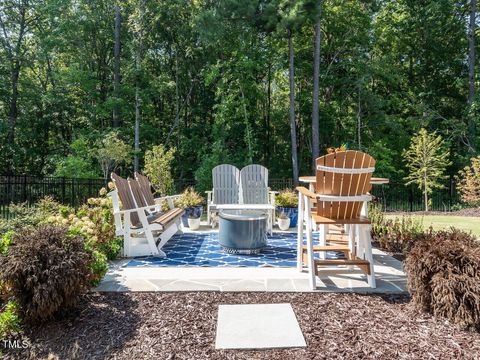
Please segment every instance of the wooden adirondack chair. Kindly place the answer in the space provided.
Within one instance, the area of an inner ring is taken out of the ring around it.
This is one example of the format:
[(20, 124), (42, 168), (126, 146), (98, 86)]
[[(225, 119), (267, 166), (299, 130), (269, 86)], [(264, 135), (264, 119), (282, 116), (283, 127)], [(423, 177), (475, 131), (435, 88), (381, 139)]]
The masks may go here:
[(213, 187), (212, 191), (207, 191), (207, 222), (214, 227), (216, 222), (214, 213), (215, 214), (217, 210), (217, 205), (228, 204), (238, 204), (240, 196), (240, 170), (233, 165), (225, 164), (221, 164), (212, 169), (212, 175)]
[(166, 196), (158, 198), (154, 198), (152, 191), (152, 185), (147, 177), (137, 172), (134, 173), (135, 178), (139, 184), (141, 193), (144, 198), (147, 205), (151, 206), (155, 206), (155, 211), (161, 211), (161, 206), (163, 201), (166, 201), (170, 209), (175, 208), (174, 204), (174, 200), (180, 197), (180, 195)]
[[(111, 177), (115, 185), (116, 189), (108, 194), (112, 199), (116, 229), (116, 234), (119, 236), (124, 235), (124, 255), (128, 257), (153, 255), (162, 256), (166, 255), (161, 249), (164, 245), (180, 228), (180, 217), (183, 213), (183, 209), (171, 209), (166, 212), (155, 212), (155, 206), (148, 205), (145, 199), (145, 194), (142, 192), (140, 183), (135, 180), (126, 180), (117, 175), (112, 173)], [(120, 201), (122, 205), (122, 209), (120, 209)]]
[[(315, 290), (316, 284), (315, 276), (319, 273), (318, 266), (345, 265), (349, 267), (358, 266), (367, 276), (370, 287), (375, 288), (375, 281), (371, 243), (370, 226), (370, 220), (361, 214), (362, 206), (372, 198), (369, 192), (371, 188), (370, 179), (374, 170), (375, 160), (368, 154), (356, 151), (344, 151), (326, 155), (316, 159), (316, 185), (315, 192), (310, 191), (303, 187), (298, 187), (299, 195), (299, 211), (297, 263), (299, 270), (302, 270), (304, 262), (308, 267), (311, 287)], [(349, 225), (349, 240), (348, 245), (326, 245), (326, 229), (327, 225)], [(327, 259), (323, 256), (318, 260), (314, 260), (314, 251), (318, 251), (324, 254), (328, 251), (337, 251), (342, 252), (346, 255), (346, 259)], [(312, 240), (312, 224), (320, 226), (320, 246), (314, 246)], [(307, 245), (303, 246), (303, 223), (306, 227)], [(312, 214), (311, 209), (314, 204), (316, 212)]]

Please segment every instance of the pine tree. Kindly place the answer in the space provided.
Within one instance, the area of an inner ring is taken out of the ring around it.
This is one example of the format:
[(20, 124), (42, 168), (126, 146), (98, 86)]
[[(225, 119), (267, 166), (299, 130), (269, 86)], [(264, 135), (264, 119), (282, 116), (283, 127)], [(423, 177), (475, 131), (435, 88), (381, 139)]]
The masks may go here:
[(444, 186), (439, 182), (444, 176), (445, 168), (451, 164), (448, 159), (449, 152), (445, 147), (445, 143), (441, 136), (434, 133), (429, 134), (426, 129), (422, 128), (411, 140), (410, 147), (403, 152), (409, 170), (409, 174), (405, 179), (409, 181), (405, 185), (413, 184), (417, 184), (419, 188), (423, 193), (426, 212), (429, 208), (429, 196), (434, 188), (441, 188)]

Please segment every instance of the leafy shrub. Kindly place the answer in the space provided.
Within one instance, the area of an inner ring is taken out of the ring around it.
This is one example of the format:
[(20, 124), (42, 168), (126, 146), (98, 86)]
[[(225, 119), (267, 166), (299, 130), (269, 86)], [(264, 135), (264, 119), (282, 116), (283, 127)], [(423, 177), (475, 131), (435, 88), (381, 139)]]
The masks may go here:
[(12, 214), (12, 218), (8, 220), (0, 220), (0, 235), (10, 231), (15, 231), (27, 226), (35, 226), (44, 221), (48, 217), (62, 211), (69, 211), (69, 208), (58, 203), (53, 197), (48, 196), (36, 202), (36, 204), (30, 207), (28, 203), (12, 204), (9, 206), (9, 210)]
[(405, 216), (387, 219), (383, 214), (380, 207), (376, 206), (370, 206), (369, 215), (372, 225), (372, 237), (374, 241), (376, 241), (381, 248), (389, 252), (396, 253), (406, 253), (418, 239), (422, 237), (424, 233), (422, 222), (411, 216)]
[(90, 265), (90, 269), (92, 273), (92, 277), (90, 283), (90, 285), (94, 286), (98, 286), (105, 275), (108, 269), (108, 263), (106, 255), (99, 251), (93, 249), (92, 253), (94, 260)]
[(14, 332), (18, 332), (20, 328), (20, 321), (18, 313), (18, 306), (15, 301), (12, 300), (7, 302), (4, 306), (0, 308), (0, 339), (4, 339), (10, 333)]
[(472, 235), (453, 228), (447, 231), (430, 232), (426, 234), (425, 238), (419, 241), (414, 245), (406, 259), (405, 268), (408, 278), (408, 284), (413, 303), (420, 308), (438, 317), (446, 318), (455, 323), (465, 327), (480, 329), (480, 245)]
[(72, 209), (66, 212), (62, 211), (46, 219), (48, 223), (65, 226), (68, 226), (71, 232), (81, 236), (85, 239), (87, 248), (100, 251), (110, 260), (116, 259), (121, 249), (121, 240), (115, 234), (115, 227), (112, 209), (111, 199), (106, 197), (106, 189), (100, 189), (100, 198), (91, 198), (76, 211)]
[(92, 276), (90, 269), (93, 259), (91, 252), (85, 249), (84, 241), (80, 236), (68, 235), (68, 229), (49, 225), (42, 225), (36, 228), (24, 228), (15, 234), (12, 239), (7, 256), (0, 256), (0, 280), (7, 285), (10, 293), (18, 303), (22, 318), (28, 322), (42, 321), (47, 319), (58, 311), (75, 303), (79, 295), (86, 291)]
[(163, 195), (170, 194), (173, 189), (174, 182), (172, 177), (171, 164), (174, 159), (174, 155), (177, 149), (172, 148), (167, 151), (163, 145), (156, 145), (151, 150), (147, 150), (145, 154), (145, 164), (144, 168), (145, 174), (149, 179), (157, 193)]
[(204, 199), (199, 193), (195, 191), (193, 187), (188, 187), (181, 195), (178, 199), (175, 200), (175, 206), (185, 209), (187, 208), (191, 208), (199, 206), (203, 204), (204, 203)]
[(459, 172), (457, 188), (461, 195), (463, 201), (469, 205), (477, 207), (480, 206), (480, 155), (471, 159), (471, 166), (468, 166)]
[(283, 189), (275, 198), (275, 205), (281, 207), (292, 208), (296, 208), (298, 205), (298, 197), (297, 193), (293, 190), (289, 189)]

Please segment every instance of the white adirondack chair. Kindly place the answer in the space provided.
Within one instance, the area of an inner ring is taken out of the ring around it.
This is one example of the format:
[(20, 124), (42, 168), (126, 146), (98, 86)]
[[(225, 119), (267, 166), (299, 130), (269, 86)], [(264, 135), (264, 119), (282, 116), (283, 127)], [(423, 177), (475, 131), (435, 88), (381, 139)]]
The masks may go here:
[[(124, 236), (124, 245), (123, 254), (127, 257), (155, 255), (158, 256), (165, 256), (165, 254), (161, 249), (164, 245), (181, 227), (180, 220), (183, 210), (178, 208), (173, 208), (166, 212), (155, 212), (156, 206), (147, 204), (141, 188), (141, 184), (135, 180), (126, 180), (117, 175), (112, 173), (111, 177), (114, 182), (116, 189), (108, 194), (112, 199), (114, 216), (116, 228), (116, 236)], [(120, 209), (120, 201), (122, 205)]]
[(269, 228), (272, 229), (275, 218), (275, 192), (269, 191), (268, 184), (268, 175), (269, 177), (268, 169), (261, 165), (253, 164), (244, 167), (240, 172), (240, 204), (247, 204), (252, 205), (257, 204), (262, 210), (266, 210), (269, 215)]
[(225, 164), (221, 164), (212, 169), (212, 173), (213, 187), (212, 191), (207, 191), (207, 222), (214, 227), (216, 223), (215, 218), (215, 214), (218, 210), (217, 206), (225, 204), (238, 204), (240, 197), (240, 170), (233, 165)]

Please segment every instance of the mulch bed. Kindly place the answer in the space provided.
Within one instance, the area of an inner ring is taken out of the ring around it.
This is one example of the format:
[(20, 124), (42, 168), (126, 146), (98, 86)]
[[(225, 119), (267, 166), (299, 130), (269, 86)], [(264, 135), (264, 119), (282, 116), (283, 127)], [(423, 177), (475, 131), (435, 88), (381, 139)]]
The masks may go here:
[(452, 216), (475, 217), (480, 217), (480, 208), (468, 208), (466, 209), (462, 209), (457, 211), (445, 212), (432, 211), (424, 212), (426, 211), (410, 212), (390, 212), (387, 214), (398, 215), (411, 215), (424, 216), (431, 215), (448, 216)]
[[(475, 359), (480, 353), (480, 334), (460, 330), (454, 326), (414, 311), (407, 296), (380, 296), (349, 294), (273, 293), (235, 293), (194, 292), (190, 293), (92, 293), (83, 297), (77, 308), (64, 318), (25, 330), (25, 336), (31, 345), (21, 352), (3, 354), (8, 358), (113, 359), (328, 359), (355, 359), (359, 358), (394, 359), (398, 358), (413, 359), (433, 358), (452, 359)], [(308, 348), (254, 351), (218, 350), (214, 349), (218, 304), (285, 303), (292, 304), (307, 342)]]

